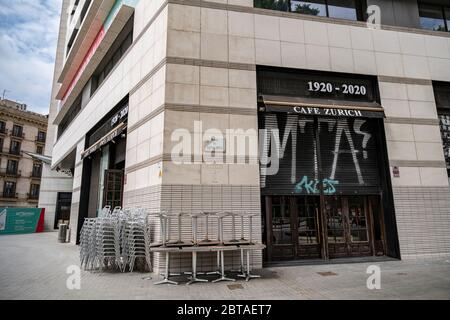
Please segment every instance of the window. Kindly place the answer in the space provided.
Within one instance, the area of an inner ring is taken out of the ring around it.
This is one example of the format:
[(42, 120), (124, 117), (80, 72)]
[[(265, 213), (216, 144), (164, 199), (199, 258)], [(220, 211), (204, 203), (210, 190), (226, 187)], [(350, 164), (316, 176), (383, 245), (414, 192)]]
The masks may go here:
[(6, 198), (14, 198), (16, 195), (16, 183), (14, 182), (9, 181), (5, 181), (4, 184), (3, 196)]
[(9, 174), (13, 174), (13, 175), (17, 174), (18, 170), (18, 161), (12, 160), (8, 160), (7, 165), (7, 173)]
[(2, 138), (0, 138), (0, 153), (4, 152), (3, 151), (4, 139)]
[(39, 178), (41, 177), (42, 171), (42, 165), (38, 163), (35, 163), (33, 166), (32, 177)]
[(313, 1), (297, 1), (291, 0), (291, 12), (293, 12), (312, 15), (319, 16), (327, 16), (327, 13), (325, 0)]
[(425, 29), (436, 31), (449, 31), (450, 15), (450, 7), (446, 7), (442, 6), (419, 3), (419, 12), (421, 27)]
[(23, 127), (18, 125), (14, 125), (13, 127), (12, 134), (14, 137), (18, 137), (22, 138), (23, 136)]
[(6, 123), (4, 121), (0, 121), (0, 133), (1, 133), (5, 134), (6, 132)]
[(335, 18), (349, 20), (364, 20), (363, 0), (311, 0), (307, 1), (293, 0), (254, 0), (254, 7), (283, 11), (286, 11), (318, 16)]
[(38, 131), (37, 141), (40, 142), (45, 142), (46, 138), (46, 133), (42, 131)]
[(132, 45), (133, 39), (133, 24), (134, 18), (131, 18), (120, 34), (111, 48), (104, 58), (95, 72), (92, 78), (91, 96), (93, 95), (110, 73), (117, 64), (128, 49)]
[(446, 165), (449, 183), (450, 185), (450, 84), (446, 82), (433, 82), (433, 87), (437, 109), (438, 118), (440, 123), (440, 128), (445, 161), (446, 161)]
[(36, 149), (36, 153), (42, 155), (43, 155), (43, 147), (41, 146), (37, 146)]
[(38, 184), (31, 184), (30, 187), (30, 198), (33, 199), (37, 199), (39, 197), (40, 185)]
[(21, 147), (21, 143), (18, 141), (13, 140), (11, 141), (10, 150), (10, 154), (16, 155), (20, 155)]

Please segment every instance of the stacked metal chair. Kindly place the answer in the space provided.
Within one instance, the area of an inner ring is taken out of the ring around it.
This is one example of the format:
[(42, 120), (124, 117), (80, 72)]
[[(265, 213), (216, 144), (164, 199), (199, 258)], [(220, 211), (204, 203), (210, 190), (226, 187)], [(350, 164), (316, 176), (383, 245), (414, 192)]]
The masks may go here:
[[(147, 250), (145, 244), (145, 235), (146, 222), (145, 211), (142, 209), (133, 209), (128, 212), (128, 216), (124, 223), (124, 226), (122, 236), (122, 253), (123, 259), (129, 267), (129, 271), (133, 272), (136, 261), (136, 259), (140, 258), (144, 258), (146, 261), (149, 260), (146, 254)], [(125, 271), (125, 268), (122, 270)]]
[(116, 265), (116, 247), (115, 238), (116, 240), (115, 230), (116, 220), (110, 216), (106, 216), (101, 217), (96, 220), (96, 254), (98, 265), (100, 269), (115, 267)]

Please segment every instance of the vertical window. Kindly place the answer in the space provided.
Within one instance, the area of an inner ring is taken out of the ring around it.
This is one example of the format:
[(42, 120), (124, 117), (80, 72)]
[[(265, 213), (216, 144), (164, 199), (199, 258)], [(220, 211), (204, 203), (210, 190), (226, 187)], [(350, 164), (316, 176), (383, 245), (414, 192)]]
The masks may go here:
[(37, 163), (36, 162), (33, 166), (32, 177), (39, 178), (41, 177), (42, 171), (42, 165)]
[(7, 173), (10, 174), (17, 174), (18, 166), (18, 162), (14, 160), (8, 160), (7, 165)]
[(35, 199), (37, 199), (39, 196), (40, 185), (38, 184), (31, 184), (30, 189), (30, 198)]
[(6, 133), (6, 123), (4, 121), (0, 121), (0, 133)]
[(444, 7), (435, 5), (424, 4), (420, 3), (419, 6), (419, 12), (421, 27), (425, 29), (437, 31), (448, 31), (444, 15)]
[(4, 152), (3, 151), (4, 139), (2, 138), (0, 138), (0, 153)]
[(45, 142), (46, 137), (46, 133), (42, 131), (38, 131), (37, 141), (38, 140), (40, 142)]
[(12, 135), (15, 137), (22, 137), (23, 135), (23, 127), (18, 125), (14, 125), (13, 128)]
[(4, 182), (4, 187), (3, 196), (7, 198), (10, 198), (15, 197), (16, 193), (16, 186), (15, 182), (7, 181)]
[(43, 147), (41, 146), (37, 146), (36, 149), (36, 153), (42, 155), (43, 153)]
[(20, 153), (21, 147), (21, 143), (18, 141), (12, 140), (11, 142), (10, 149), (10, 153), (15, 155), (19, 155)]

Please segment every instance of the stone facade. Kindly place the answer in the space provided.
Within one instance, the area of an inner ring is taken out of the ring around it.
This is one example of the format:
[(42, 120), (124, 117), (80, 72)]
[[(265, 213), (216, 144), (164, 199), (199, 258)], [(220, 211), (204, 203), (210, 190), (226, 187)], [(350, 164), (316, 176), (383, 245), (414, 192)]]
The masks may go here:
[[(53, 166), (60, 164), (75, 150), (73, 190), (72, 232), (77, 229), (82, 166), (80, 155), (84, 148), (85, 135), (124, 97), (129, 95), (129, 115), (127, 135), (124, 206), (139, 206), (154, 210), (177, 208), (190, 211), (198, 207), (203, 193), (217, 198), (213, 209), (223, 210), (235, 194), (248, 196), (232, 204), (247, 206), (253, 212), (262, 212), (259, 197), (259, 165), (251, 163), (210, 165), (201, 160), (181, 165), (175, 164), (169, 156), (175, 143), (171, 141), (173, 131), (182, 128), (195, 134), (194, 121), (202, 121), (201, 134), (210, 129), (258, 129), (257, 112), (256, 65), (271, 66), (378, 76), (381, 102), (386, 114), (385, 123), (390, 171), (397, 166), (401, 175), (392, 179), (401, 254), (403, 258), (450, 254), (450, 238), (447, 232), (437, 230), (450, 222), (450, 208), (444, 204), (450, 193), (432, 85), (432, 81), (450, 81), (450, 34), (391, 26), (375, 29), (368, 28), (365, 23), (318, 17), (254, 8), (251, 0), (207, 1), (158, 0), (137, 2), (134, 11), (134, 43), (53, 146)], [(255, 221), (254, 239), (262, 239), (259, 221)], [(421, 207), (407, 200), (412, 197), (423, 199)], [(254, 266), (261, 266), (261, 256), (254, 256)], [(194, 145), (191, 157), (196, 158)], [(422, 214), (426, 205), (426, 220)], [(155, 235), (160, 234), (155, 223)]]
[(36, 207), (38, 204), (42, 170), (42, 162), (34, 159), (27, 153), (37, 153), (44, 154), (44, 148), (46, 141), (47, 123), (48, 117), (37, 113), (26, 111), (26, 106), (10, 100), (0, 100), (0, 120), (1, 124), (0, 133), (0, 151), (1, 155), (0, 172), (0, 207)]

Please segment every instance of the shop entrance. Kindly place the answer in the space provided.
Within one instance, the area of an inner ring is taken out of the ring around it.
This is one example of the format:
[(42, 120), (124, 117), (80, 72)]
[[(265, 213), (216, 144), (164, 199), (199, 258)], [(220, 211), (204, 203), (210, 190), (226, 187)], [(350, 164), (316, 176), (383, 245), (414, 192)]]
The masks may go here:
[(338, 258), (378, 255), (384, 254), (382, 233), (376, 234), (375, 229), (382, 230), (382, 221), (378, 219), (381, 215), (377, 211), (375, 215), (373, 211), (379, 209), (378, 196), (346, 196), (324, 197), (322, 213), (320, 196), (266, 196), (267, 232), (267, 260), (272, 261), (303, 259)]

